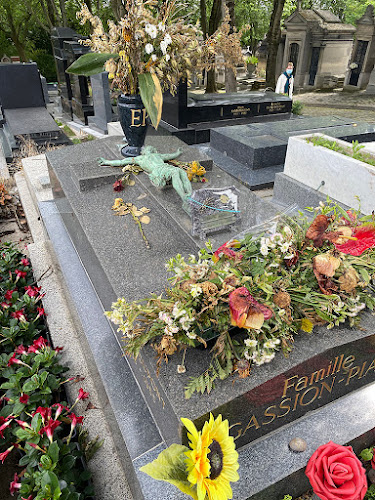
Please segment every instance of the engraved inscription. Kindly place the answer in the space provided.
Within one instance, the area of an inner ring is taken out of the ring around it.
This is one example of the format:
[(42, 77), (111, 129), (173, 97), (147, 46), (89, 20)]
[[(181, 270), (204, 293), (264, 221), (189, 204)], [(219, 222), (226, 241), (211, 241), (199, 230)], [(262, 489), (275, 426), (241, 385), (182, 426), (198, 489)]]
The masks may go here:
[(146, 124), (147, 113), (145, 108), (141, 109), (131, 109), (131, 125), (132, 127), (136, 127), (145, 126)]
[(278, 112), (285, 111), (285, 109), (286, 107), (284, 103), (277, 102), (273, 102), (266, 106), (266, 110), (269, 112)]
[(252, 110), (249, 108), (244, 107), (246, 106), (241, 105), (239, 106), (237, 106), (237, 108), (231, 110), (231, 113), (235, 116), (245, 116)]
[(290, 413), (301, 409), (307, 409), (314, 402), (330, 395), (334, 395), (335, 388), (341, 383), (346, 386), (350, 386), (353, 381), (362, 379), (370, 374), (375, 374), (375, 359), (356, 364), (356, 359), (354, 355), (349, 355), (341, 354), (330, 360), (326, 366), (307, 375), (301, 376), (297, 374), (285, 379), (280, 391), (281, 395), (281, 400), (267, 407), (264, 411), (260, 410), (258, 415), (255, 411), (247, 422), (239, 422), (233, 425), (237, 433), (235, 439), (245, 435), (250, 429), (257, 431), (263, 427), (269, 425), (276, 420), (285, 417)]

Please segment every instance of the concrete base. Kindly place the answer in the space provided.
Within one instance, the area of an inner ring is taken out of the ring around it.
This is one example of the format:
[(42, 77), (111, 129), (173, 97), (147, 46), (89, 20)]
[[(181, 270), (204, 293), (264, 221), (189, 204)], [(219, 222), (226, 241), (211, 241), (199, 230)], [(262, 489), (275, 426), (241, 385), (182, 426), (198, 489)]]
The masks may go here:
[[(319, 190), (324, 195), (329, 196), (348, 206), (357, 207), (359, 198), (361, 202), (361, 210), (363, 214), (370, 215), (375, 207), (374, 201), (375, 197), (375, 167), (365, 162), (321, 146), (315, 146), (306, 140), (315, 136), (332, 142), (332, 138), (322, 134), (309, 134), (289, 138), (288, 147), (285, 161), (284, 174), (292, 179), (304, 184), (312, 189)], [(335, 138), (338, 145), (348, 151), (352, 151), (352, 144)], [(372, 151), (367, 149), (365, 144), (360, 153), (370, 155), (374, 159)]]

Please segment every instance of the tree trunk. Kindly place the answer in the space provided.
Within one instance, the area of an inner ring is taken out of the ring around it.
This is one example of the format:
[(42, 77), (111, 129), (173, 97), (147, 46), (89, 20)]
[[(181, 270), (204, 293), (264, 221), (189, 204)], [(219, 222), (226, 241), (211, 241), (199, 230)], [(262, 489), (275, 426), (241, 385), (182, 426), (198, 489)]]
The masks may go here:
[[(213, 0), (213, 3), (209, 20), (208, 27), (207, 37), (213, 35), (218, 28), (220, 24), (222, 16), (222, 0)], [(205, 93), (216, 93), (217, 91), (216, 81), (215, 74), (215, 69), (210, 69), (207, 73), (207, 83)]]
[(232, 68), (226, 66), (225, 71), (225, 91), (228, 93), (232, 93), (237, 92), (237, 79), (235, 74)]
[[(237, 92), (237, 80), (234, 71), (231, 67), (225, 67), (225, 91), (229, 93)], [(235, 19), (234, 0), (225, 0), (223, 3), (223, 12), (225, 4), (228, 9), (230, 18), (230, 26), (231, 28), (230, 33), (233, 33), (233, 29), (235, 25)], [(224, 11), (223, 14), (224, 16)]]
[(207, 19), (206, 4), (206, 0), (200, 0), (200, 21), (201, 27), (203, 34), (203, 38), (206, 39), (207, 37), (208, 32), (207, 25)]
[(110, 2), (112, 9), (114, 15), (118, 22), (125, 14), (125, 10), (121, 0), (110, 0)]
[(215, 33), (219, 26), (222, 18), (222, 0), (213, 0), (213, 3), (210, 16), (208, 30), (208, 36), (210, 36)]
[(215, 73), (215, 69), (210, 69), (207, 73), (207, 81), (206, 86), (205, 93), (215, 93), (217, 92), (216, 79)]
[(276, 61), (279, 44), (280, 43), (281, 31), (280, 24), (281, 26), (281, 19), (285, 2), (285, 0), (274, 0), (273, 9), (270, 22), (270, 26), (267, 35), (267, 46), (268, 54), (266, 70), (266, 86), (275, 89), (276, 73)]
[(58, 24), (56, 12), (56, 9), (53, 1), (51, 0), (46, 0), (48, 16), (51, 22), (52, 26), (57, 26)]
[(66, 11), (65, 0), (59, 0), (60, 9), (61, 11), (62, 23), (64, 27), (67, 27), (68, 25)]
[(23, 46), (19, 39), (14, 39), (12, 36), (12, 40), (16, 48), (16, 49), (21, 61), (23, 62), (27, 62), (28, 60)]
[(20, 26), (16, 27), (13, 16), (11, 7), (8, 5), (4, 6), (6, 12), (8, 23), (10, 30), (10, 36), (16, 48), (21, 61), (23, 62), (27, 62), (27, 58), (23, 44), (19, 36), (20, 30)]

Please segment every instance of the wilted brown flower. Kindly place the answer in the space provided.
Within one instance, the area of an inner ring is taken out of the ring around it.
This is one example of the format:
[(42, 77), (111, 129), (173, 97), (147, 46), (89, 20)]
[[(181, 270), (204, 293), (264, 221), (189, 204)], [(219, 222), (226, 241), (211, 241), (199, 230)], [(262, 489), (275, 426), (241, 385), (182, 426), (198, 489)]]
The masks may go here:
[(157, 350), (159, 354), (172, 355), (177, 350), (176, 341), (172, 336), (167, 335), (163, 335), (163, 336)]
[(330, 219), (326, 215), (320, 214), (314, 220), (306, 232), (306, 238), (311, 239), (315, 247), (321, 247), (325, 238), (325, 232), (329, 225)]
[(352, 228), (348, 226), (339, 226), (337, 229), (337, 230), (340, 234), (334, 243), (338, 244), (342, 244), (347, 243), (348, 239), (352, 239)]
[(245, 359), (239, 359), (241, 360), (237, 360), (234, 366), (235, 371), (237, 371), (239, 375), (239, 378), (245, 378), (249, 376), (250, 374), (251, 369), (249, 361)]
[(313, 258), (313, 269), (318, 273), (325, 276), (329, 277), (333, 277), (336, 271), (341, 264), (341, 260), (328, 253), (318, 255)]
[(199, 284), (202, 289), (203, 293), (206, 297), (209, 297), (216, 294), (218, 291), (218, 290), (217, 286), (213, 283), (209, 281), (206, 281)]
[(357, 286), (359, 281), (359, 277), (356, 271), (353, 267), (348, 267), (350, 268), (346, 269), (344, 273), (338, 280), (340, 284), (340, 289), (349, 293), (353, 291)]
[(299, 259), (299, 252), (292, 244), (289, 248), (288, 253), (292, 255), (292, 257), (287, 259), (285, 258), (284, 257), (284, 262), (286, 265), (286, 266), (290, 268), (291, 267), (297, 263)]
[(280, 291), (278, 293), (274, 295), (273, 300), (273, 301), (276, 305), (282, 309), (283, 309), (287, 308), (290, 304), (291, 302), (291, 298), (288, 292)]

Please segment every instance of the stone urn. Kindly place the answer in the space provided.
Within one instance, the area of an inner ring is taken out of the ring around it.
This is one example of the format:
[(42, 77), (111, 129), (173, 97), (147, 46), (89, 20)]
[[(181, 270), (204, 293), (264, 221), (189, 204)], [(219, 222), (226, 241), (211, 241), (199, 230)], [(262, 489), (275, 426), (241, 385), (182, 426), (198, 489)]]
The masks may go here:
[(141, 98), (139, 94), (133, 95), (127, 95), (121, 94), (118, 99), (118, 114), (120, 123), (127, 141), (128, 145), (123, 147), (121, 151), (122, 155), (126, 157), (131, 157), (140, 155), (141, 149), (144, 144), (148, 126), (147, 119), (147, 114)]
[(249, 77), (252, 77), (254, 72), (255, 71), (257, 66), (256, 64), (248, 63), (247, 66), (247, 72)]

